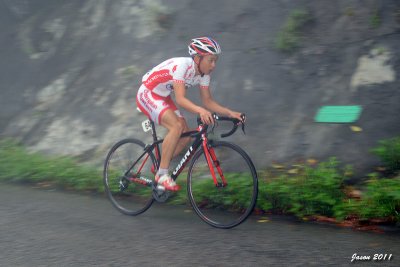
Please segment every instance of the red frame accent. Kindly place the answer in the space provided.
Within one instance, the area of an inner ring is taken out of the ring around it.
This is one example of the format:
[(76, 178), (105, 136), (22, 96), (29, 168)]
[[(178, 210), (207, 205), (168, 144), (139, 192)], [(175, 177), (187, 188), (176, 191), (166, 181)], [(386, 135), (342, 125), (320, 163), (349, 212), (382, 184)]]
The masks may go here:
[(138, 173), (140, 173), (144, 165), (147, 161), (150, 155), (148, 154), (147, 154), (145, 159), (143, 161), (139, 169), (138, 168)]
[(209, 153), (210, 154), (215, 166), (216, 167), (222, 181), (224, 187), (225, 185), (226, 187), (227, 183), (224, 176), (223, 172), (221, 168), (218, 160), (215, 153), (214, 149), (211, 146), (208, 151)]
[(203, 134), (203, 140), (202, 144), (207, 163), (215, 185), (218, 186), (218, 181), (214, 170), (214, 166), (217, 168), (218, 172), (224, 186), (228, 185), (227, 184), (221, 168), (218, 162), (215, 152), (214, 152), (213, 148), (207, 146), (208, 142), (207, 138)]
[(157, 161), (160, 161), (161, 159), (161, 157), (158, 146), (159, 145), (155, 146), (155, 152)]
[(136, 183), (144, 185), (146, 185), (148, 184), (144, 181), (138, 178), (130, 178), (129, 180)]

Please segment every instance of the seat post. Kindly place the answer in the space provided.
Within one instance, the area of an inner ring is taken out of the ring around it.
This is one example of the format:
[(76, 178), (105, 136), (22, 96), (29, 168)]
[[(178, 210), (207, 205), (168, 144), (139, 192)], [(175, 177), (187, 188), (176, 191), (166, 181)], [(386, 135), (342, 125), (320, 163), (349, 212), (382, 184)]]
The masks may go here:
[[(149, 119), (152, 131), (153, 143), (155, 143), (159, 140), (158, 139), (156, 131), (155, 123), (150, 119)], [(155, 147), (155, 153), (156, 159), (158, 163), (157, 166), (159, 166), (161, 158), (160, 145), (158, 142)]]
[[(152, 132), (153, 144), (157, 142), (158, 140), (157, 134), (156, 131), (156, 127), (154, 122), (151, 118), (146, 116), (147, 118), (147, 120), (142, 123), (148, 123), (150, 124), (151, 132)], [(158, 142), (155, 146), (155, 155), (159, 165), (160, 160), (161, 156), (160, 149), (160, 145)], [(140, 114), (145, 115), (139, 108), (136, 108), (136, 109)], [(145, 132), (149, 131), (146, 128)]]
[[(155, 124), (152, 119), (148, 117), (148, 120), (146, 120), (150, 122), (150, 124), (152, 132), (153, 140), (155, 142), (157, 141), (157, 137), (156, 133)], [(144, 115), (142, 111), (137, 107), (136, 109), (139, 114)]]
[(158, 140), (157, 137), (155, 123), (151, 120), (149, 119), (152, 131), (153, 141), (154, 142), (156, 142)]

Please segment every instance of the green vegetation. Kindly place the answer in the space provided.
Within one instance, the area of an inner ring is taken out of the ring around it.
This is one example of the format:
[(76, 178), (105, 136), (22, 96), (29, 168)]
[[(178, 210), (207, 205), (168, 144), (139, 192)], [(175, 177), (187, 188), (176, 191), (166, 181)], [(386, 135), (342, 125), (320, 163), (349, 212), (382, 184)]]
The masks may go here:
[(311, 215), (335, 216), (335, 210), (345, 196), (343, 190), (344, 172), (339, 172), (337, 167), (338, 163), (336, 159), (332, 158), (327, 162), (322, 163), (314, 168), (305, 165), (297, 167), (300, 169), (296, 175), (290, 176), (284, 174), (277, 177), (265, 177), (265, 181), (260, 184), (260, 199), (268, 201), (266, 203), (260, 202), (259, 204), (261, 209), (266, 210), (272, 209), (273, 211), (281, 213), (290, 213), (300, 217)]
[(396, 172), (400, 171), (400, 137), (396, 137), (389, 139), (385, 140), (381, 140), (376, 148), (372, 149), (371, 152), (378, 156), (388, 170), (389, 171), (393, 173)]
[(387, 48), (383, 46), (377, 46), (379, 47), (375, 47), (372, 51), (372, 53), (379, 56), (380, 55), (382, 55), (388, 52)]
[(30, 183), (40, 183), (55, 186), (62, 188), (78, 190), (103, 191), (102, 179), (102, 175), (101, 171), (93, 167), (79, 164), (73, 159), (65, 157), (53, 157), (47, 156), (37, 153), (30, 153), (25, 148), (10, 140), (4, 140), (0, 142), (0, 181), (4, 181)]
[(302, 37), (301, 31), (304, 25), (308, 22), (312, 20), (311, 14), (307, 10), (297, 9), (291, 12), (287, 20), (282, 29), (279, 33), (275, 41), (275, 45), (278, 50), (285, 52), (291, 52), (295, 50), (300, 44)]
[[(351, 167), (340, 168), (340, 162), (334, 158), (318, 164), (314, 161), (307, 163), (294, 165), (292, 169), (288, 171), (281, 167), (271, 170), (266, 170), (259, 173), (259, 196), (256, 209), (260, 211), (284, 214), (292, 214), (299, 218), (311, 216), (321, 216), (343, 220), (350, 218), (356, 218), (360, 220), (382, 219), (393, 223), (400, 221), (400, 137), (380, 141), (378, 146), (371, 151), (380, 157), (391, 175), (390, 179), (376, 174), (370, 174), (365, 184), (361, 185), (361, 193), (358, 197), (351, 194), (352, 187), (346, 185), (346, 180), (351, 174)], [(3, 139), (0, 143), (0, 181), (30, 183), (67, 189), (97, 192), (104, 192), (101, 170), (87, 165), (79, 164), (71, 158), (61, 157), (56, 158), (36, 153), (31, 153), (23, 147), (15, 142)], [(197, 192), (209, 202), (210, 206), (240, 203), (243, 196), (226, 192), (223, 197), (218, 198), (206, 184), (202, 186), (196, 186)], [(175, 204), (184, 204), (188, 202), (187, 198), (185, 173), (183, 173), (179, 182), (182, 188), (178, 193), (172, 195), (168, 203)], [(239, 184), (235, 185), (236, 190), (241, 183), (238, 179)]]
[(370, 25), (374, 28), (378, 28), (381, 24), (381, 16), (379, 14), (378, 10), (375, 9), (373, 12), (373, 13), (370, 18)]
[(359, 216), (366, 219), (375, 218), (388, 218), (388, 217), (394, 221), (400, 222), (400, 174), (396, 177), (392, 178), (380, 179), (376, 176), (374, 176), (367, 182), (367, 186), (365, 191), (364, 196), (358, 204), (359, 206)]
[(239, 209), (243, 207), (248, 207), (250, 200), (250, 195), (252, 191), (253, 187), (252, 179), (249, 174), (237, 173), (224, 173), (225, 178), (228, 182), (228, 186), (221, 190), (220, 188), (216, 188), (211, 178), (207, 179), (193, 179), (192, 190), (193, 190), (193, 194), (198, 203), (203, 203), (204, 207), (212, 208), (221, 207)]

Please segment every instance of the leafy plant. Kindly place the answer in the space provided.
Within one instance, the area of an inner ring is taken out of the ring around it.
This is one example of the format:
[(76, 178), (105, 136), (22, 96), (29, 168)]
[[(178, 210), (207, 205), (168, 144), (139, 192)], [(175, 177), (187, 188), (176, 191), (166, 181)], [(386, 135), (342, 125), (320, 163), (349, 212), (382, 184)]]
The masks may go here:
[(378, 28), (381, 24), (381, 18), (379, 14), (378, 10), (374, 10), (374, 11), (371, 17), (370, 18), (370, 25), (374, 28)]
[(393, 138), (379, 141), (379, 145), (371, 150), (371, 152), (379, 157), (386, 167), (390, 172), (395, 172), (400, 171), (400, 137), (397, 137)]
[(301, 30), (307, 22), (311, 21), (312, 17), (308, 11), (301, 9), (296, 9), (291, 12), (287, 20), (282, 29), (279, 33), (275, 41), (276, 48), (282, 51), (286, 52), (290, 52), (294, 50), (294, 49), (298, 47), (301, 39)]
[(337, 169), (338, 163), (334, 157), (327, 162), (320, 163), (315, 169), (305, 165), (303, 170), (295, 176), (291, 176), (283, 175), (273, 179), (265, 185), (263, 185), (262, 195), (269, 201), (272, 208), (274, 211), (288, 212), (300, 217), (307, 215), (321, 215), (332, 216), (335, 212), (335, 206), (339, 204), (344, 197), (344, 194), (342, 189), (343, 185), (344, 175), (340, 174)]
[(397, 221), (400, 221), (400, 175), (394, 178), (389, 178), (379, 179), (376, 177), (374, 177), (368, 181), (367, 187), (363, 198), (361, 199), (359, 213), (361, 218), (384, 218), (391, 217)]

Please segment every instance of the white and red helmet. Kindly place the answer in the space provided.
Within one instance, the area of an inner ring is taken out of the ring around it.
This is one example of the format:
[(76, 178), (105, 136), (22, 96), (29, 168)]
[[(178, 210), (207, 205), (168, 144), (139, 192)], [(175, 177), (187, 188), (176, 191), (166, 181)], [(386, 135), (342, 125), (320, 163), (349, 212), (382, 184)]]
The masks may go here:
[(213, 39), (209, 37), (198, 37), (200, 38), (195, 38), (191, 40), (190, 44), (188, 45), (189, 53), (191, 56), (198, 55), (203, 56), (212, 54), (213, 55), (217, 55), (221, 53), (221, 49), (218, 43)]

